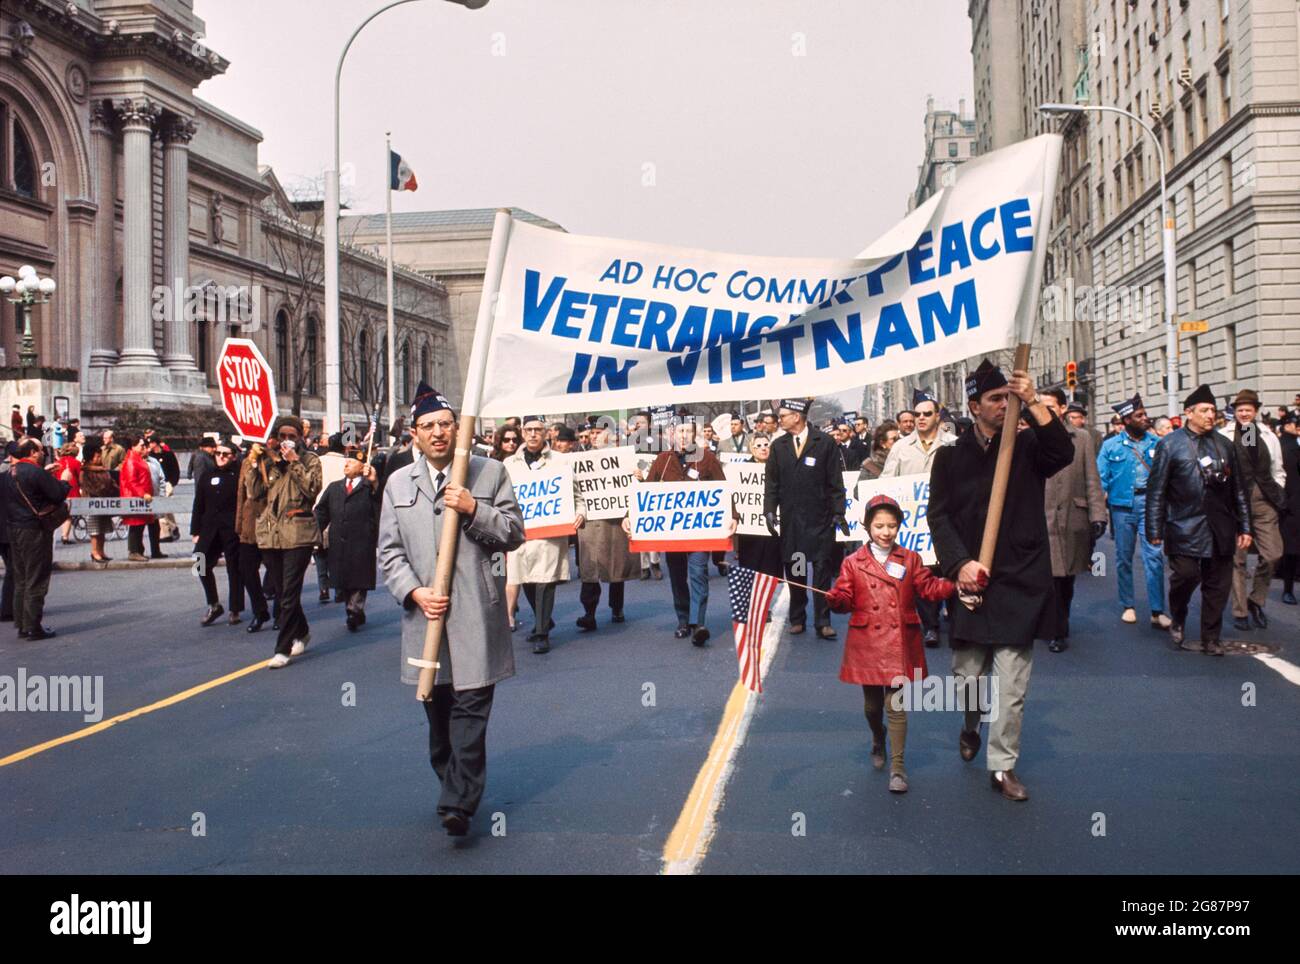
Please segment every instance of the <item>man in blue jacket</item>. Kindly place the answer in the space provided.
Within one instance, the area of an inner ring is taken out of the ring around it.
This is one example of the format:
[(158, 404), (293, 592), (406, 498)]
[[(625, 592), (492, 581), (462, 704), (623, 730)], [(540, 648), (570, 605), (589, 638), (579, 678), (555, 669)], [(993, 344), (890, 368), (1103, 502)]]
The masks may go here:
[(1123, 611), (1120, 619), (1127, 623), (1136, 623), (1133, 575), (1133, 557), (1136, 543), (1140, 542), (1152, 628), (1168, 629), (1172, 621), (1165, 614), (1164, 562), (1160, 548), (1147, 540), (1145, 533), (1146, 495), (1149, 475), (1160, 438), (1150, 429), (1150, 421), (1139, 394), (1129, 399), (1112, 407), (1125, 426), (1123, 431), (1108, 437), (1101, 446), (1097, 456), (1098, 475), (1110, 511), (1117, 558), (1116, 565), (1119, 600)]

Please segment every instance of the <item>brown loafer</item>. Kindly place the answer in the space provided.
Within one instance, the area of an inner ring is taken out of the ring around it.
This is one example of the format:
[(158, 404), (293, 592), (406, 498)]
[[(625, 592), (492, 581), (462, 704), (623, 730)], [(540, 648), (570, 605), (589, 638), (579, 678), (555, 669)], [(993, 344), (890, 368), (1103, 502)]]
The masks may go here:
[(791, 624), (788, 628), (788, 632), (792, 635), (802, 634), (805, 630), (805, 624)]
[(1028, 794), (1026, 789), (1016, 776), (1013, 770), (1005, 771), (990, 771), (991, 784), (994, 789), (1000, 791), (1005, 798), (1020, 802), (1028, 800)]
[(832, 626), (823, 626), (818, 628), (817, 632), (819, 637), (823, 639), (836, 639), (836, 633)]
[(970, 762), (977, 755), (981, 745), (980, 731), (968, 731), (962, 730), (959, 737), (959, 752), (963, 761)]
[(870, 755), (873, 768), (877, 770), (883, 769), (885, 762), (885, 753), (883, 744), (873, 744)]

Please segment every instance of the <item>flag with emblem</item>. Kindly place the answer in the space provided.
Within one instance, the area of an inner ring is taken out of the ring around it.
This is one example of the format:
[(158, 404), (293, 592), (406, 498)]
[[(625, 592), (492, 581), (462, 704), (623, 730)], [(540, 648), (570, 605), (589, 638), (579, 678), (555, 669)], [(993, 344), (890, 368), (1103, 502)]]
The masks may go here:
[(762, 692), (760, 673), (762, 638), (766, 626), (771, 598), (780, 580), (770, 575), (734, 565), (728, 569), (728, 584), (740, 679), (752, 692)]
[(413, 171), (404, 159), (390, 148), (389, 153), (390, 183), (390, 189), (398, 191), (417, 191), (417, 181)]

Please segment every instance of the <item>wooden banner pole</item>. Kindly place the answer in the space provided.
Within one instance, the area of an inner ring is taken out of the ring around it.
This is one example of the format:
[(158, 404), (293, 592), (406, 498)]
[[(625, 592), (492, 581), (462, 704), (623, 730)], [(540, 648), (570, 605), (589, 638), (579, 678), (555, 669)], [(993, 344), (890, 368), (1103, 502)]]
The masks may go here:
[[(997, 540), (1009, 479), (1022, 403), (1018, 395), (1010, 394), (1006, 417), (1002, 430), (1002, 435), (978, 561), (991, 573)], [(1023, 342), (1016, 347), (1012, 370), (1028, 370), (1031, 343)]]
[[(463, 486), (467, 480), (469, 456), (472, 449), (477, 415), (480, 407), (493, 319), (511, 226), (510, 209), (499, 209), (496, 213), (466, 381), (464, 398), (448, 483)], [(431, 587), (438, 596), (450, 596), (461, 524), (459, 513), (444, 506), (435, 572)], [(417, 699), (431, 701), (445, 628), (445, 618), (433, 618), (427, 624), (417, 687)]]

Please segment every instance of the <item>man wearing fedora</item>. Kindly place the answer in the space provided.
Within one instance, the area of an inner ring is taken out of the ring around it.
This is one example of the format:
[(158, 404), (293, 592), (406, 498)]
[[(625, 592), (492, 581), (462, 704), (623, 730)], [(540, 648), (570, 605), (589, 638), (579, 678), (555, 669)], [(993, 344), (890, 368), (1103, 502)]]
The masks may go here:
[(1255, 391), (1243, 388), (1231, 402), (1236, 423), (1224, 426), (1219, 432), (1232, 442), (1241, 471), (1241, 484), (1247, 495), (1251, 523), (1252, 547), (1259, 555), (1252, 582), (1248, 589), (1247, 558), (1250, 550), (1238, 549), (1234, 554), (1232, 584), (1232, 607), (1235, 629), (1249, 632), (1253, 626), (1262, 629), (1269, 625), (1264, 608), (1273, 573), (1283, 553), (1280, 518), (1286, 504), (1285, 491), (1286, 479), (1280, 442), (1272, 430), (1257, 419), (1260, 403)]
[(1122, 622), (1136, 623), (1133, 571), (1134, 550), (1140, 545), (1151, 628), (1167, 630), (1172, 622), (1165, 612), (1164, 560), (1161, 550), (1147, 541), (1145, 531), (1148, 480), (1160, 438), (1150, 429), (1150, 421), (1139, 393), (1112, 407), (1123, 424), (1123, 431), (1108, 437), (1101, 446), (1096, 457), (1098, 476), (1110, 512), (1112, 533), (1116, 549), (1116, 573)]
[(1199, 584), (1202, 590), (1201, 629), (1203, 651), (1209, 655), (1224, 656), (1220, 635), (1223, 611), (1230, 591), (1234, 551), (1248, 549), (1251, 543), (1249, 512), (1235, 445), (1213, 430), (1218, 406), (1209, 385), (1201, 385), (1184, 401), (1184, 426), (1168, 435), (1158, 445), (1147, 488), (1146, 536), (1153, 545), (1163, 546), (1170, 564), (1170, 646), (1181, 649), (1189, 601)]

